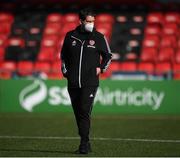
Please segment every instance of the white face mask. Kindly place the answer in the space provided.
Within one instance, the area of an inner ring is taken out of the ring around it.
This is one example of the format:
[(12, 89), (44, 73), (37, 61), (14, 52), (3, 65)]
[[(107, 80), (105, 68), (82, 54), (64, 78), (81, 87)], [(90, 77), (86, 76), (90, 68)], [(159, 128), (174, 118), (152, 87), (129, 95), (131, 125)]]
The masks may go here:
[(89, 32), (92, 32), (94, 27), (94, 23), (88, 23), (86, 24), (85, 25), (85, 30)]

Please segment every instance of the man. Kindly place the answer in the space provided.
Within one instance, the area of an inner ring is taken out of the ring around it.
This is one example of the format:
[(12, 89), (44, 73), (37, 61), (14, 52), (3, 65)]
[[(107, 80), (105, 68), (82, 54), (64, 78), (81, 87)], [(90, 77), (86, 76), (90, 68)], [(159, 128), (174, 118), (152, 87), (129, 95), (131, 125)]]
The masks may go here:
[[(68, 92), (70, 96), (71, 101), (77, 124), (79, 133), (81, 139), (80, 143), (79, 148), (75, 153), (82, 154), (88, 154), (91, 150), (91, 148), (89, 140), (90, 120), (93, 102), (94, 100), (99, 83), (99, 74), (105, 72), (109, 65), (111, 60), (112, 55), (108, 44), (106, 39), (103, 34), (97, 32), (94, 26), (95, 19), (95, 15), (92, 10), (86, 8), (79, 12), (80, 25), (76, 29), (69, 32), (66, 35), (62, 49), (61, 56), (62, 63), (62, 67), (61, 67), (63, 75), (67, 78), (68, 82)], [(99, 60), (101, 56), (102, 60)]]

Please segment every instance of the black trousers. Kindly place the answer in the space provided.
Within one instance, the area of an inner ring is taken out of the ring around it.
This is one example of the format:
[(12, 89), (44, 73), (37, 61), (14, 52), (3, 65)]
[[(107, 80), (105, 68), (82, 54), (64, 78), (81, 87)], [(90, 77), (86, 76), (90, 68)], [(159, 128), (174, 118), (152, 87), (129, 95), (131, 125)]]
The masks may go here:
[(91, 113), (95, 96), (97, 91), (97, 87), (92, 87), (74, 88), (69, 88), (68, 86), (68, 91), (70, 96), (71, 102), (75, 116), (77, 125), (78, 127), (78, 131), (81, 138), (81, 144), (85, 144), (85, 143), (89, 142), (89, 134), (91, 122)]

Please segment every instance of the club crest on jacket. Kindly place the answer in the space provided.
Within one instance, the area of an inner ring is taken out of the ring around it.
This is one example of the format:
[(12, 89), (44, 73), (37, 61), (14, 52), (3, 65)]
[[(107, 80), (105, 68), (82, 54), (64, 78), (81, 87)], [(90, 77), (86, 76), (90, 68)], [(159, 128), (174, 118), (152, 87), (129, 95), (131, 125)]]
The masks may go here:
[(89, 43), (92, 47), (95, 43), (95, 41), (94, 40), (90, 40)]

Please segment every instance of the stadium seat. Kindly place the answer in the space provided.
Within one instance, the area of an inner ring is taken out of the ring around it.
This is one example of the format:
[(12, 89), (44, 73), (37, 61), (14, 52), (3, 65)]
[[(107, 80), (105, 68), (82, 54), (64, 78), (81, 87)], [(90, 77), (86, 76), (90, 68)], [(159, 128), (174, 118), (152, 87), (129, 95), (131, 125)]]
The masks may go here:
[(134, 72), (137, 71), (137, 64), (134, 62), (122, 62), (120, 65), (120, 71), (130, 72)]
[(54, 52), (40, 52), (38, 55), (37, 60), (40, 61), (47, 61), (51, 62), (55, 60), (55, 56)]
[(56, 23), (61, 24), (63, 19), (63, 16), (61, 14), (57, 13), (52, 13), (48, 15), (46, 21), (48, 23)]
[(148, 14), (147, 19), (147, 23), (151, 23), (162, 24), (163, 22), (163, 16), (161, 12), (152, 12)]
[(52, 47), (56, 48), (57, 47), (57, 43), (59, 39), (59, 36), (57, 35), (47, 35), (49, 36), (44, 36), (41, 42), (41, 47)]
[(7, 36), (10, 34), (11, 28), (11, 24), (8, 22), (4, 23), (1, 23), (0, 32), (0, 34), (3, 34)]
[(154, 72), (154, 64), (150, 62), (140, 62), (138, 65), (138, 69), (137, 67), (138, 71), (142, 71), (147, 73), (148, 74), (153, 74)]
[(157, 62), (173, 62), (174, 56), (174, 52), (173, 48), (169, 47), (165, 48), (161, 48), (158, 54), (157, 58)]
[(173, 66), (173, 78), (179, 80), (180, 80), (180, 63), (174, 63)]
[(12, 77), (12, 73), (15, 72), (16, 72), (16, 70), (17, 66), (15, 62), (11, 61), (5, 61), (1, 63), (0, 72), (0, 78), (5, 79), (10, 79)]
[(109, 32), (111, 33), (112, 31), (112, 24), (108, 23), (97, 23), (96, 25), (96, 29), (104, 28), (105, 29)]
[(148, 25), (147, 27), (146, 25), (145, 31), (145, 35), (161, 35), (161, 27), (158, 25)]
[(175, 64), (176, 63), (180, 63), (180, 49), (179, 48), (175, 54), (174, 59)]
[(109, 66), (108, 71), (112, 72), (117, 71), (121, 70), (120, 69), (120, 63), (115, 61), (113, 63), (112, 61), (110, 65)]
[(72, 30), (76, 28), (77, 26), (77, 24), (75, 23), (64, 23), (63, 27), (61, 31), (61, 36), (65, 36), (67, 32)]
[(3, 67), (0, 67), (4, 70), (11, 71), (15, 71), (16, 69), (16, 63), (12, 61), (5, 61), (0, 65)]
[(175, 23), (179, 24), (180, 20), (180, 17), (178, 13), (176, 12), (167, 12), (164, 17), (164, 22), (167, 23)]
[(4, 22), (13, 23), (14, 19), (14, 16), (12, 14), (4, 12), (0, 12), (0, 23), (6, 23)]
[(58, 60), (53, 62), (51, 67), (51, 71), (48, 75), (48, 78), (51, 79), (62, 79), (63, 77), (61, 70), (61, 62), (62, 61)]
[(138, 59), (138, 55), (134, 52), (128, 52), (130, 53), (126, 53), (124, 57), (124, 60), (127, 61), (136, 61)]
[(58, 34), (59, 35), (61, 31), (61, 25), (56, 23), (50, 23), (49, 25), (48, 23), (44, 30), (44, 35), (49, 35)]
[(50, 69), (51, 67), (49, 62), (36, 62), (34, 65), (34, 70), (37, 71), (48, 73), (50, 72)]
[(3, 61), (4, 60), (5, 48), (0, 46), (0, 61)]
[(143, 41), (143, 47), (153, 47), (158, 48), (160, 44), (160, 40), (158, 36), (154, 35), (150, 35), (152, 36), (146, 36)]
[(45, 47), (41, 47), (39, 53), (39, 54), (42, 53), (47, 53), (54, 54), (56, 52), (56, 48), (52, 46), (51, 47), (47, 47), (43, 46)]
[(63, 22), (64, 24), (69, 23), (73, 23), (77, 24), (79, 22), (79, 18), (77, 14), (72, 13), (68, 13), (64, 15), (63, 18)]
[(109, 14), (98, 14), (96, 17), (96, 22), (99, 23), (108, 23), (113, 24), (114, 20), (114, 19), (113, 15)]
[(6, 42), (7, 38), (5, 35), (1, 35), (0, 33), (0, 47), (2, 47), (6, 46)]
[(165, 35), (176, 35), (178, 31), (178, 25), (174, 23), (168, 23), (165, 25), (164, 26), (162, 30), (162, 33)]
[(160, 63), (156, 63), (155, 66), (155, 70), (156, 74), (161, 75), (169, 73), (171, 73), (172, 69), (171, 68), (171, 64), (168, 62), (162, 62)]
[(23, 77), (31, 75), (29, 76), (31, 76), (34, 70), (34, 66), (32, 62), (28, 61), (21, 61), (17, 63), (17, 67), (18, 75)]
[(165, 35), (164, 37), (163, 35), (160, 43), (160, 47), (162, 48), (163, 47), (168, 47), (177, 48), (177, 41), (176, 36), (172, 35)]
[(158, 49), (151, 47), (145, 47), (144, 49), (143, 47), (140, 57), (140, 61), (145, 62), (156, 62), (157, 58), (157, 53), (158, 55), (157, 50)]

